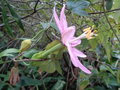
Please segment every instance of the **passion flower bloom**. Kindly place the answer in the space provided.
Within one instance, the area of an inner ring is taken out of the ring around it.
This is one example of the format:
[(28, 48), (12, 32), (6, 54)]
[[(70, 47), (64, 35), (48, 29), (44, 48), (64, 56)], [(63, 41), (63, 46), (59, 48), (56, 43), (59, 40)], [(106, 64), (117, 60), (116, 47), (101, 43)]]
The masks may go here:
[(79, 68), (83, 71), (88, 74), (91, 74), (91, 72), (82, 64), (78, 58), (78, 57), (82, 57), (85, 58), (86, 56), (86, 55), (74, 47), (80, 44), (81, 43), (81, 39), (84, 38), (88, 38), (88, 39), (92, 38), (93, 33), (91, 32), (90, 28), (86, 28), (88, 29), (84, 30), (84, 33), (78, 37), (73, 36), (75, 35), (75, 26), (72, 26), (68, 27), (68, 25), (64, 11), (65, 11), (65, 6), (64, 4), (60, 13), (60, 18), (58, 18), (58, 16), (56, 12), (55, 8), (54, 6), (53, 15), (57, 26), (60, 31), (61, 35), (61, 40), (63, 44), (67, 47), (68, 52), (70, 56), (70, 58), (74, 66)]

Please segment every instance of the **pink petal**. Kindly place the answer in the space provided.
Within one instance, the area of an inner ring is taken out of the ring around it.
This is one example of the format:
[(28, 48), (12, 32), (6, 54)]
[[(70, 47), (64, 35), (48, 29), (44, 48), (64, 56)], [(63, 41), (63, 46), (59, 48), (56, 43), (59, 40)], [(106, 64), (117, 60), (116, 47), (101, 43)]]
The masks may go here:
[(78, 67), (83, 71), (88, 74), (92, 74), (91, 73), (84, 65), (82, 65), (75, 53), (73, 49), (75, 48), (73, 48), (68, 44), (67, 43), (67, 48), (72, 62), (75, 67)]
[(73, 50), (75, 55), (81, 57), (85, 58), (87, 56), (82, 52), (80, 51), (75, 48)]
[(78, 67), (83, 71), (88, 74), (92, 74), (91, 73), (84, 65), (83, 66), (79, 60), (78, 65)]
[(56, 12), (55, 8), (54, 6), (53, 14), (56, 24), (61, 33), (62, 33), (63, 30), (60, 23), (58, 16)]
[[(74, 47), (80, 44), (81, 42), (81, 40), (79, 38), (78, 40), (72, 41), (73, 40), (70, 41), (72, 46), (73, 47)], [(72, 38), (75, 39), (77, 37)]]
[(75, 67), (78, 67), (78, 63), (76, 61), (76, 57), (72, 51), (72, 47), (68, 44), (67, 43), (67, 48), (72, 62)]
[(67, 32), (62, 33), (62, 41), (65, 45), (66, 41), (70, 41), (73, 37), (75, 33), (75, 26), (70, 26), (72, 27), (68, 27), (66, 31)]
[(62, 27), (63, 30), (66, 30), (67, 26), (67, 23), (65, 13), (64, 14), (65, 8), (65, 4), (64, 4), (60, 14), (60, 23)]

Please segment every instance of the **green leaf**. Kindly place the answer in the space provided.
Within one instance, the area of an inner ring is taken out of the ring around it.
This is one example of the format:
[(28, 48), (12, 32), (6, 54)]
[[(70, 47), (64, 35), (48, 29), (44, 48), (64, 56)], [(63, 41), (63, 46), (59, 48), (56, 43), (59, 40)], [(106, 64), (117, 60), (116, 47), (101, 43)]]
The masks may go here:
[[(109, 15), (111, 19), (112, 17), (118, 25), (119, 22), (120, 24), (120, 12), (118, 11), (119, 12), (115, 12)], [(112, 9), (115, 9), (120, 8), (120, 4), (119, 2), (118, 4), (119, 0), (113, 0), (113, 4), (114, 3), (112, 7)]]
[(98, 43), (96, 38), (94, 39), (89, 40), (89, 42), (92, 48), (95, 49), (97, 47)]
[(54, 54), (58, 54), (60, 52), (58, 51), (62, 51), (60, 50), (65, 48), (64, 47), (61, 43), (59, 43), (54, 46), (48, 49), (46, 48), (44, 52), (43, 54), (42, 52), (42, 55), (43, 57)]
[(9, 36), (14, 37), (12, 28), (10, 27), (9, 22), (7, 15), (5, 4), (5, 0), (3, 0), (1, 1), (2, 9), (2, 16), (3, 22), (5, 25), (5, 27), (7, 31), (8, 35), (11, 35)]
[(106, 64), (106, 67), (108, 70), (109, 71), (115, 76), (115, 72), (108, 66)]
[[(113, 37), (113, 33), (111, 32), (111, 30), (109, 30), (109, 26), (106, 24), (99, 27), (100, 30), (99, 29), (98, 38), (100, 39), (98, 40), (102, 44), (102, 46), (104, 46), (101, 48), (101, 50), (104, 49), (106, 53), (106, 54), (109, 61), (110, 61), (111, 58), (111, 51), (112, 51), (112, 48), (111, 49), (112, 45), (111, 42), (108, 40)], [(103, 55), (102, 57), (106, 55)], [(103, 48), (103, 47), (105, 47)], [(103, 54), (103, 53), (102, 53)]]
[(117, 51), (113, 51), (112, 56), (118, 59), (120, 59), (120, 51), (119, 50)]
[(42, 82), (47, 83), (53, 80), (60, 80), (64, 78), (60, 77), (47, 77), (44, 79), (43, 80), (33, 79), (30, 77), (22, 76), (20, 80), (21, 81), (16, 84), (17, 87), (26, 86), (35, 85), (33, 86), (40, 85), (40, 86), (44, 83)]
[[(51, 52), (51, 56), (52, 54), (56, 55), (57, 58), (60, 58), (62, 53), (64, 50), (65, 49), (64, 46), (61, 46), (60, 48), (56, 50)], [(46, 51), (51, 49), (52, 48), (53, 48), (61, 42), (57, 40), (54, 40), (54, 41), (48, 44), (45, 49)]]
[(67, 5), (69, 9), (80, 8), (78, 9), (83, 9), (89, 6), (90, 3), (88, 1), (84, 0), (79, 0), (81, 1), (69, 1), (68, 0)]
[(38, 52), (36, 49), (32, 49), (30, 50), (25, 52), (23, 56), (29, 58), (31, 58), (33, 55), (34, 54)]
[[(49, 58), (50, 59), (51, 57), (51, 60), (36, 62), (31, 62), (31, 65), (39, 67), (42, 71), (45, 71), (49, 73), (53, 73), (56, 69), (61, 75), (62, 73), (62, 71), (60, 66), (59, 61), (56, 61), (59, 59), (55, 59), (55, 55), (59, 54), (59, 53), (61, 50), (56, 49), (58, 50), (54, 49), (54, 46), (58, 45), (59, 41), (56, 40), (47, 45), (44, 51), (40, 51), (40, 52), (33, 55), (32, 58), (33, 59), (40, 59)], [(50, 53), (46, 54), (45, 53), (49, 51), (52, 51)], [(61, 47), (62, 47), (61, 43), (60, 46)], [(52, 49), (53, 47), (53, 51)], [(44, 54), (46, 55), (43, 55)]]
[[(23, 76), (20, 78), (20, 82), (18, 82), (16, 86), (23, 86), (36, 85), (42, 85), (42, 81), (35, 79), (34, 79), (27, 77)], [(34, 82), (34, 83), (33, 84), (33, 82)]]
[(3, 37), (4, 36), (3, 32), (0, 31), (0, 37)]
[(55, 65), (56, 69), (58, 72), (59, 73), (62, 75), (62, 71), (59, 60), (55, 60), (54, 63), (55, 61)]
[(89, 14), (88, 13), (81, 9), (84, 9), (88, 7), (89, 6), (89, 2), (85, 0), (80, 0), (82, 1), (68, 1), (67, 4), (68, 8), (72, 10), (72, 12), (81, 16), (85, 16)]
[(106, 90), (105, 87), (101, 86), (94, 86), (94, 90)]
[(43, 61), (35, 62), (31, 62), (31, 65), (39, 67), (41, 70), (49, 73), (53, 73), (56, 69), (55, 64), (53, 60), (46, 60), (48, 61)]
[(13, 56), (13, 53), (18, 53), (19, 51), (20, 50), (13, 48), (9, 48), (11, 49), (7, 49), (1, 52), (0, 54), (0, 58), (6, 56)]
[[(31, 65), (39, 67), (41, 70), (49, 73), (53, 73), (56, 69), (55, 62), (52, 60), (46, 60), (48, 61), (43, 61), (35, 62), (31, 62)], [(33, 59), (43, 59), (46, 58), (42, 56), (42, 53), (46, 52), (44, 51), (40, 51), (40, 52), (33, 55), (32, 58)], [(46, 55), (46, 57), (47, 57), (47, 56)]]
[(110, 71), (110, 73), (112, 73), (115, 77), (115, 73), (114, 72), (109, 66), (105, 65), (101, 65), (100, 67), (100, 71)]
[(109, 62), (111, 58), (111, 48), (109, 47), (111, 47), (110, 43), (105, 43), (104, 47), (105, 47), (106, 52)]
[(100, 71), (106, 71), (107, 69), (105, 65), (101, 65), (100, 67)]
[(118, 70), (117, 73), (117, 80), (120, 85), (120, 70)]
[(54, 86), (53, 86), (51, 90), (63, 90), (65, 83), (65, 81), (59, 80), (58, 80)]
[(7, 83), (1, 82), (0, 85), (0, 90), (2, 90), (2, 89), (6, 84)]
[(111, 76), (113, 77), (109, 77), (110, 79), (109, 78), (109, 83), (108, 84), (112, 86), (120, 86), (120, 85), (117, 81), (115, 77)]
[(93, 88), (86, 88), (88, 89), (84, 89), (87, 90), (96, 90)]
[(84, 90), (89, 84), (89, 78), (86, 74), (82, 73), (81, 72), (77, 80), (77, 88), (79, 88), (79, 90)]
[(14, 18), (17, 23), (22, 30), (25, 31), (24, 28), (23, 23), (22, 25), (21, 19), (17, 14), (10, 4), (6, 1), (7, 5), (7, 6), (9, 9), (11, 14)]
[(55, 40), (53, 41), (46, 46), (45, 50), (51, 49), (51, 48), (60, 43), (58, 40)]
[(9, 74), (0, 74), (0, 78), (5, 78), (1, 81), (5, 82), (9, 80)]
[(88, 14), (88, 13), (82, 10), (76, 9), (71, 10), (74, 11), (72, 12), (81, 16), (87, 16)]
[(113, 0), (106, 0), (106, 9), (109, 10), (111, 9), (113, 4)]
[(56, 81), (60, 80), (63, 80), (65, 78), (60, 76), (54, 77), (56, 76), (52, 77), (47, 77), (44, 79), (44, 83), (45, 83), (49, 82), (53, 80), (58, 80)]
[(11, 14), (14, 18), (21, 29), (24, 30), (24, 27), (23, 26), (20, 18), (15, 11), (10, 4), (6, 1), (7, 5), (7, 6), (9, 9)]
[(42, 59), (46, 57), (42, 57), (42, 54), (46, 51), (41, 51), (37, 53), (35, 53), (32, 57), (32, 59)]
[[(44, 51), (40, 51), (40, 52), (33, 55), (32, 58), (33, 59), (42, 59), (46, 58), (51, 55), (56, 54), (58, 54), (63, 48), (64, 50), (64, 46), (60, 43), (56, 42), (58, 41), (56, 40), (46, 46), (46, 49)], [(57, 45), (57, 43), (58, 43), (58, 44)]]
[(84, 90), (89, 84), (89, 80), (85, 80), (81, 82), (80, 85), (80, 90)]

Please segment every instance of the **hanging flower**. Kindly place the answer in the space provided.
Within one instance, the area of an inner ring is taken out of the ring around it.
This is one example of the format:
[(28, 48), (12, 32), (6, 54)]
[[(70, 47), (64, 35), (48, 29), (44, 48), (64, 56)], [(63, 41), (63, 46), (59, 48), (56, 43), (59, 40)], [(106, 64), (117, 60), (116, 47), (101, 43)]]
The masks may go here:
[(10, 84), (15, 85), (18, 81), (19, 83), (20, 77), (19, 76), (19, 72), (17, 67), (12, 67), (10, 74), (9, 80)]
[(80, 44), (81, 43), (81, 39), (83, 38), (87, 38), (89, 39), (93, 37), (91, 36), (95, 33), (92, 33), (90, 28), (86, 28), (88, 29), (84, 30), (84, 33), (78, 37), (76, 37), (74, 36), (75, 32), (75, 26), (72, 26), (68, 27), (68, 22), (67, 24), (66, 17), (64, 12), (65, 8), (65, 5), (63, 5), (63, 7), (60, 13), (60, 18), (58, 18), (58, 16), (56, 12), (56, 11), (54, 6), (54, 9), (53, 13), (55, 21), (57, 26), (60, 31), (61, 35), (61, 40), (63, 44), (67, 47), (68, 52), (70, 56), (70, 58), (72, 62), (75, 67), (78, 67), (83, 71), (88, 74), (91, 74), (91, 72), (83, 65), (82, 64), (78, 58), (78, 57), (82, 57), (85, 58), (86, 56), (86, 55), (74, 47)]

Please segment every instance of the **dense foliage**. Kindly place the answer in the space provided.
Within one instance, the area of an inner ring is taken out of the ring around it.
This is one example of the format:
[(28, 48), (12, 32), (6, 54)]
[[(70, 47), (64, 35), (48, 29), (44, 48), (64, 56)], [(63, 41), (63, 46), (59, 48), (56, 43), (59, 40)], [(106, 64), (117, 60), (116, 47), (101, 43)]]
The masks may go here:
[[(0, 0), (0, 90), (76, 90), (120, 90), (120, 0)], [(69, 54), (64, 46), (57, 49), (57, 44), (61, 42), (60, 39), (60, 32), (54, 20), (53, 13), (53, 8), (56, 7), (57, 14), (61, 12), (60, 11), (64, 4), (66, 5), (65, 12), (69, 26), (76, 25), (76, 37), (83, 33), (83, 30), (88, 27), (92, 27), (92, 30), (96, 32), (97, 36), (91, 39), (82, 39), (81, 44), (75, 47), (85, 53), (88, 56), (85, 58), (79, 58), (82, 63), (93, 73), (87, 74), (72, 65)]]

